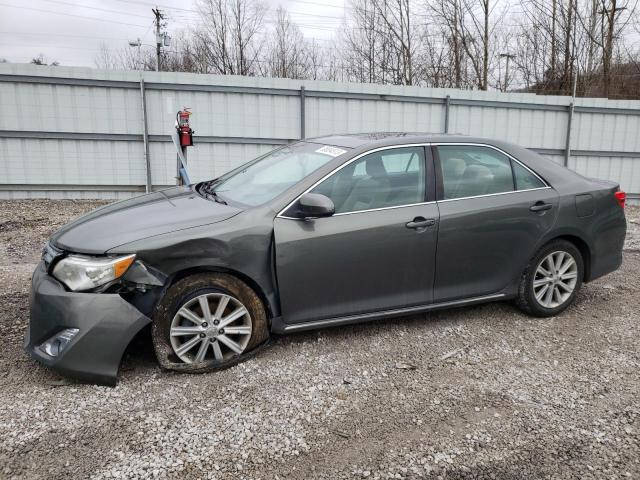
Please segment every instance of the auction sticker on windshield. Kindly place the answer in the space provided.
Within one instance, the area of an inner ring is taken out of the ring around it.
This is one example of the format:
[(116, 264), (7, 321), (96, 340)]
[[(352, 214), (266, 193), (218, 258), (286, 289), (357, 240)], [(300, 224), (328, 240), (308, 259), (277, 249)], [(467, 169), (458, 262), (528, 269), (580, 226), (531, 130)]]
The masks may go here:
[(315, 152), (318, 153), (324, 154), (332, 157), (336, 157), (346, 152), (347, 151), (336, 147), (326, 145), (316, 150)]

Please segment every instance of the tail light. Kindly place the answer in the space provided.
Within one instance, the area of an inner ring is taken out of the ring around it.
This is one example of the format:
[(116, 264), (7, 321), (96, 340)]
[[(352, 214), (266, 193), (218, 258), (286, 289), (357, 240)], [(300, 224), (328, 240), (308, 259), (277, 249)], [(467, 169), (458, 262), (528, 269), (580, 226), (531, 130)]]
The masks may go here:
[(619, 204), (623, 209), (625, 208), (626, 194), (624, 191), (618, 191), (614, 193), (614, 195)]

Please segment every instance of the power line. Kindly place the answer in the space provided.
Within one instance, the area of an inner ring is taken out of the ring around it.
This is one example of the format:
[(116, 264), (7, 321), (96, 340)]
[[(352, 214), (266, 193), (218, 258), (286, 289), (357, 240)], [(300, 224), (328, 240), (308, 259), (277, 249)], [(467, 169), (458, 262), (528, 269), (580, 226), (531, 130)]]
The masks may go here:
[[(84, 51), (102, 51), (98, 48), (91, 48), (74, 46), (66, 45), (46, 44), (44, 47), (49, 48), (58, 49), (66, 49)], [(3, 43), (4, 45), (8, 46), (19, 47), (17, 46), (24, 47), (39, 48), (44, 46), (38, 45), (26, 45), (22, 43)]]
[(72, 6), (78, 8), (83, 8), (98, 11), (128, 16), (134, 16), (147, 19), (146, 15), (137, 14), (129, 12), (107, 9), (86, 5), (79, 4), (60, 0), (41, 0), (57, 4), (66, 5)]
[(64, 16), (73, 17), (92, 20), (97, 21), (119, 24), (143, 28), (147, 28), (147, 25), (134, 24), (107, 19), (77, 15), (68, 13), (36, 8), (32, 7), (20, 6), (2, 3), (0, 3), (0, 6), (2, 6), (24, 10), (38, 11), (40, 12), (60, 15)]
[(151, 6), (152, 7), (159, 8), (167, 10), (177, 10), (181, 11), (199, 13), (199, 11), (197, 10), (184, 8), (164, 5), (157, 3), (146, 2), (138, 0), (112, 0), (117, 1), (122, 3), (131, 4), (137, 4), (142, 5), (147, 7)]
[[(113, 0), (116, 1), (126, 3), (131, 3), (148, 6), (156, 6), (168, 11), (175, 10), (180, 12), (193, 13), (201, 16), (202, 12), (197, 9), (193, 9), (164, 5), (136, 0)], [(296, 0), (290, 0), (290, 3), (295, 3), (310, 4), (325, 7), (339, 8), (344, 10), (348, 9), (351, 10), (351, 7), (337, 6), (308, 1)], [(318, 14), (314, 14), (303, 12), (297, 12), (285, 9), (289, 14), (295, 14), (308, 16), (326, 18), (341, 19), (343, 18), (329, 15)], [(54, 0), (45, 0), (49, 2)]]
[(356, 10), (353, 7), (344, 5), (332, 5), (324, 3), (309, 1), (311, 0), (289, 0), (290, 3), (296, 3), (314, 5), (321, 6), (325, 8), (338, 8), (344, 10)]
[(301, 12), (297, 12), (289, 10), (285, 10), (288, 15), (295, 15), (310, 16), (316, 18), (324, 18), (342, 20), (346, 17), (344, 15), (341, 17), (325, 15), (317, 14), (313, 14)]
[[(326, 25), (319, 24), (318, 22), (314, 23), (305, 23), (297, 21), (291, 19), (296, 26), (309, 29), (320, 30), (334, 32), (341, 26), (336, 24), (335, 26), (324, 24)], [(173, 14), (172, 17), (178, 20), (191, 21), (195, 21), (202, 20), (202, 17), (186, 17), (178, 15)], [(264, 18), (263, 22), (267, 24), (278, 24), (278, 19), (272, 19)]]
[[(118, 37), (110, 37), (90, 35), (71, 34), (53, 33), (25, 32), (11, 31), (0, 31), (0, 35), (24, 36), (41, 37), (59, 37), (78, 38), (93, 39), (110, 40), (123, 41), (127, 42), (131, 40), (130, 38)], [(320, 42), (331, 42), (331, 40), (324, 38), (313, 37), (305, 36), (305, 39)], [(149, 29), (153, 26), (154, 22), (150, 22)], [(322, 46), (318, 45), (319, 48), (327, 48)], [(140, 38), (144, 38), (145, 34)]]
[(68, 34), (54, 33), (48, 33), (26, 32), (4, 31), (0, 31), (0, 35), (7, 34), (5, 35), (22, 36), (28, 36), (51, 37), (51, 36), (58, 37), (81, 38), (93, 39), (112, 40), (119, 40), (128, 41), (128, 38), (118, 37), (107, 37), (91, 35)]

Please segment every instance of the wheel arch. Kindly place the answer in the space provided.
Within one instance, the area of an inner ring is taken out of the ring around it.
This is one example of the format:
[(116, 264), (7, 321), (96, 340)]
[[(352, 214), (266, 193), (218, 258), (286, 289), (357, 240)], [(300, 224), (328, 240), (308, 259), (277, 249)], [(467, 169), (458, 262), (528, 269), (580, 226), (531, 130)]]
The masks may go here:
[(230, 275), (242, 281), (254, 291), (264, 306), (269, 324), (275, 315), (274, 311), (274, 307), (271, 303), (263, 287), (256, 281), (248, 275), (237, 270), (219, 266), (204, 265), (206, 266), (194, 266), (177, 271), (170, 275), (164, 287), (165, 291), (178, 281), (189, 276), (201, 273), (222, 273)]
[(588, 282), (591, 276), (591, 260), (592, 250), (588, 243), (581, 237), (573, 233), (564, 233), (548, 238), (543, 244), (543, 246), (555, 240), (565, 240), (574, 245), (579, 251), (582, 257), (583, 263), (583, 282)]

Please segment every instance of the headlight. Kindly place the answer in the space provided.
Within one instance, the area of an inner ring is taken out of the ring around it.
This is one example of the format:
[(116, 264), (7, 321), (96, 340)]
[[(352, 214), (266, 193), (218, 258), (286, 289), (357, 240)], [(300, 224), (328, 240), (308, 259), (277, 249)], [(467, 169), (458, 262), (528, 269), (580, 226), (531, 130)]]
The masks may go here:
[(76, 255), (69, 255), (58, 262), (53, 269), (53, 276), (63, 283), (70, 289), (74, 291), (78, 291), (89, 290), (98, 287), (116, 279), (124, 274), (135, 259), (135, 255), (131, 255), (114, 258), (108, 258), (92, 257)]

